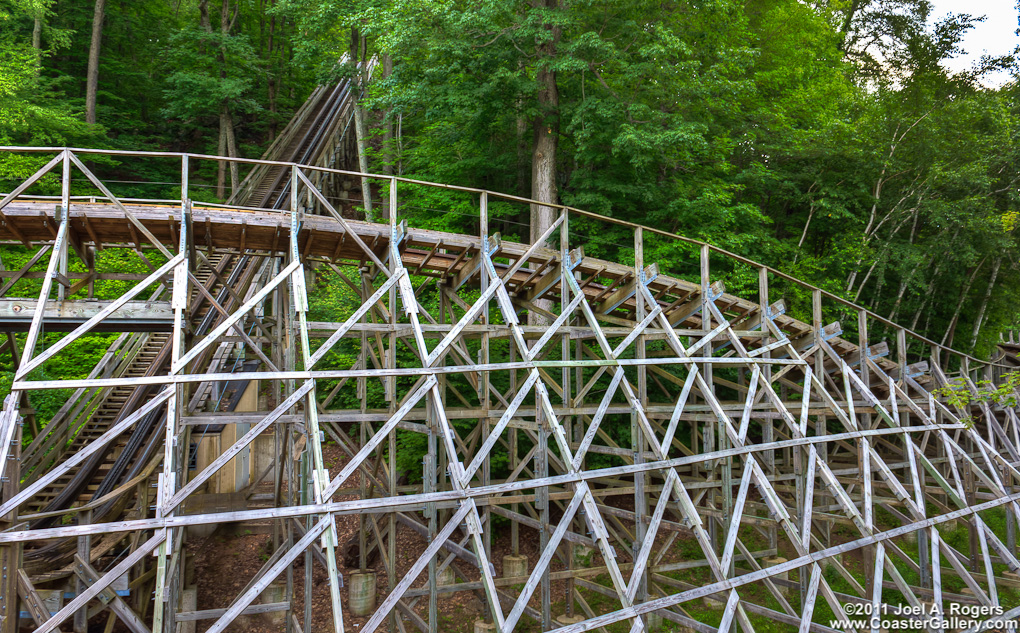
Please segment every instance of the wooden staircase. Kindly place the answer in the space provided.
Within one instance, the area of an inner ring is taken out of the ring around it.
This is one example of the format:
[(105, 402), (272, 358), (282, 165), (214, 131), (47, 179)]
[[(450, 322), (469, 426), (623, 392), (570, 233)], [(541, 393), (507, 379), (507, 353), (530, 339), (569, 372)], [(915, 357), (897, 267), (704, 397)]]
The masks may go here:
[[(103, 398), (93, 414), (81, 425), (80, 429), (65, 449), (64, 455), (74, 454), (105, 433), (118, 419), (125, 404), (131, 396), (133, 388), (126, 386), (112, 387)], [(129, 377), (142, 377), (155, 360), (160, 351), (170, 338), (170, 333), (144, 333), (137, 336), (143, 337), (136, 353), (127, 361), (127, 365), (118, 375)], [(59, 477), (55, 482), (40, 492), (23, 507), (22, 514), (41, 512), (52, 501), (74, 476), (79, 468), (75, 468)], [(86, 502), (95, 491), (126, 443), (131, 431), (127, 431), (113, 442), (114, 449), (108, 452), (106, 458), (93, 479), (79, 498), (79, 502)]]

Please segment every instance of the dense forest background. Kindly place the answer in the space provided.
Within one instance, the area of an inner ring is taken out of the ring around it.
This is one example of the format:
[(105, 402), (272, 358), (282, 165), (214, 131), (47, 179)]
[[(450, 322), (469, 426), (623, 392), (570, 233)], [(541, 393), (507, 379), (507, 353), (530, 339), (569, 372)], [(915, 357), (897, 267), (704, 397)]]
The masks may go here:
[[(821, 286), (948, 345), (985, 356), (1018, 321), (1018, 159), (1020, 115), (1015, 57), (984, 58), (969, 71), (951, 74), (942, 63), (960, 53), (961, 38), (981, 16), (957, 15), (935, 20), (928, 0), (704, 0), (604, 2), (552, 0), (405, 0), (0, 0), (0, 144), (152, 149), (258, 157), (314, 88), (350, 70), (337, 62), (345, 52), (356, 60), (378, 55), (381, 63), (363, 103), (370, 170), (485, 188), (563, 203), (708, 241)], [(5, 190), (35, 167), (30, 158), (0, 157), (0, 182)], [(585, 248), (593, 255), (612, 255), (629, 237), (592, 231)], [(989, 88), (987, 76), (1005, 71), (1014, 80)], [(456, 217), (437, 212), (431, 221), (456, 228)], [(158, 183), (160, 172), (132, 175)], [(418, 206), (441, 208), (443, 200), (423, 201)]]

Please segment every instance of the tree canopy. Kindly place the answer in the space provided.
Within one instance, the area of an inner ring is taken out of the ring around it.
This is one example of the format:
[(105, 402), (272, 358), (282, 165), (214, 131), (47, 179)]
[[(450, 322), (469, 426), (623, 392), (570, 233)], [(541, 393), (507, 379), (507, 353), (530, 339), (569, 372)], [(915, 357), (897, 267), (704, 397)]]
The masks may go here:
[[(260, 155), (317, 83), (332, 81), (346, 69), (336, 63), (344, 52), (384, 60), (365, 100), (371, 170), (492, 189), (570, 205), (711, 242), (798, 276), (956, 348), (988, 355), (1002, 332), (1017, 326), (1018, 256), (1018, 82), (1014, 55), (982, 59), (966, 72), (950, 72), (944, 62), (962, 53), (961, 40), (982, 16), (935, 16), (930, 0), (684, 0), (613, 3), (584, 0), (220, 0), (138, 0), (0, 0), (0, 144), (96, 146), (197, 151), (252, 157)], [(629, 247), (625, 234), (601, 231), (588, 235), (590, 254), (612, 257)], [(89, 48), (98, 43), (95, 125), (85, 123)], [(30, 172), (35, 163), (8, 156), (0, 159), (0, 176), (5, 185)], [(215, 194), (222, 199), (239, 174), (220, 174)], [(505, 233), (527, 220), (517, 211), (506, 211)], [(458, 216), (437, 214), (429, 221), (457, 229)], [(1000, 86), (988, 83), (990, 72), (1005, 70), (1011, 79)], [(645, 257), (662, 261), (681, 256), (662, 249)], [(422, 200), (422, 209), (440, 208), (443, 200)], [(102, 40), (95, 40), (94, 19), (100, 19)], [(731, 287), (740, 289), (740, 271), (734, 271)]]

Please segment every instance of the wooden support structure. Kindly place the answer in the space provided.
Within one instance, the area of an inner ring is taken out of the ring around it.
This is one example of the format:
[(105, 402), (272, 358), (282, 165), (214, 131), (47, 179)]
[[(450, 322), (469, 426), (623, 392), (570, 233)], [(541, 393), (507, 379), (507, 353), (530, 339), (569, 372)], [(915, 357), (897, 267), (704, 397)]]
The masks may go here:
[[(182, 162), (180, 200), (119, 200), (86, 165), (91, 154), (137, 155), (103, 150), (0, 148), (57, 154), (44, 169), (0, 200), (0, 242), (34, 248), (29, 265), (4, 275), (0, 320), (24, 322), (17, 375), (0, 417), (2, 453), (0, 631), (16, 631), (20, 596), (38, 630), (83, 630), (97, 613), (138, 633), (175, 633), (209, 619), (209, 631), (227, 631), (240, 616), (279, 614), (285, 631), (313, 631), (445, 631), (441, 614), (446, 597), (469, 591), (483, 603), (479, 624), (508, 633), (530, 619), (538, 629), (571, 633), (623, 624), (635, 633), (656, 628), (663, 618), (699, 631), (752, 631), (763, 616), (805, 633), (835, 630), (820, 611), (841, 614), (901, 602), (922, 610), (933, 631), (954, 602), (989, 607), (973, 626), (995, 627), (995, 607), (1015, 618), (1010, 590), (1020, 587), (1015, 531), (1020, 514), (1020, 417), (1014, 408), (982, 402), (956, 408), (935, 394), (950, 383), (977, 393), (976, 379), (998, 380), (1010, 368), (967, 357), (777, 271), (704, 244), (565, 207), (536, 245), (512, 243), (492, 231), (491, 201), (531, 204), (502, 194), (275, 161), (246, 161), (287, 189), (286, 211), (195, 203), (187, 179), (198, 161), (228, 159), (165, 153), (148, 157)], [(194, 530), (256, 523), (268, 526), (272, 555), (230, 603), (196, 605), (188, 553)], [(423, 229), (401, 215), (401, 194), (412, 187), (442, 187), (471, 197), (479, 209), (478, 232), (459, 234)], [(322, 188), (342, 177), (382, 181), (389, 212), (385, 226), (350, 219)], [(85, 378), (56, 379), (45, 369), (87, 334), (121, 333)], [(633, 262), (599, 260), (582, 254), (583, 233), (596, 219), (633, 232)], [(111, 278), (109, 271), (77, 277), (70, 264), (97, 250), (120, 247), (136, 252), (147, 273)], [(66, 405), (22, 447), (22, 425), (32, 415), (26, 393), (57, 388), (72, 394)], [(756, 298), (728, 295), (712, 264), (728, 260), (754, 266), (760, 283)], [(316, 276), (329, 278), (358, 298), (325, 320), (313, 311)], [(809, 324), (790, 317), (768, 287), (778, 279), (803, 286), (811, 298)], [(649, 260), (650, 241), (673, 240), (691, 251), (692, 270), (672, 270)], [(377, 573), (378, 600), (368, 606), (345, 593), (354, 573)], [(64, 186), (59, 203), (29, 194), (32, 183), (59, 165)], [(326, 569), (329, 616), (312, 611), (313, 569)], [(87, 285), (115, 282), (123, 288), (119, 298), (101, 302), (80, 298)], [(41, 590), (73, 586), (71, 601), (48, 611)], [(74, 169), (99, 191), (89, 200), (68, 193)], [(199, 463), (201, 438), (217, 428), (218, 452)], [(420, 467), (400, 458), (415, 445), (425, 448)], [(8, 296), (34, 279), (35, 297)], [(528, 325), (526, 314), (538, 308), (548, 325)], [(111, 588), (126, 573), (131, 598)], [(856, 315), (855, 323), (828, 323), (836, 313)], [(335, 463), (323, 451), (334, 443), (343, 456)], [(524, 538), (538, 555), (521, 560)], [(234, 409), (251, 387), (251, 407)], [(130, 327), (147, 318), (159, 327)]]

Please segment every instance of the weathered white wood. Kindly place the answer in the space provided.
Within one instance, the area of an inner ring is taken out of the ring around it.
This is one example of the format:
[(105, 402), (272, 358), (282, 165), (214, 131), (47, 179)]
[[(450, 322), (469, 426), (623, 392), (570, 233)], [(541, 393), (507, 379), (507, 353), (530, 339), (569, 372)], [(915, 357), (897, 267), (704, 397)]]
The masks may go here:
[(802, 612), (799, 633), (807, 633), (810, 631), (821, 575), (821, 568), (817, 563), (812, 565), (808, 588), (801, 610)]
[(363, 303), (353, 313), (311, 356), (305, 368), (310, 369), (375, 305), (390, 288), (402, 278), (406, 272), (402, 267), (396, 274), (389, 278)]
[(932, 526), (929, 528), (930, 536), (933, 597), (932, 600), (933, 608), (935, 612), (933, 615), (937, 616), (943, 614), (943, 604), (940, 553), (941, 550), (940, 537), (937, 527)]
[(679, 477), (674, 469), (670, 469), (667, 474), (667, 478), (664, 486), (665, 490), (660, 496), (657, 502), (649, 524), (645, 539), (634, 562), (630, 579), (627, 585), (627, 597), (633, 602), (640, 585), (641, 579), (647, 567), (649, 557), (655, 542), (659, 527), (662, 521), (670, 499), (669, 489), (675, 484), (674, 480)]
[(809, 548), (810, 544), (812, 529), (812, 519), (814, 502), (815, 476), (818, 456), (816, 446), (812, 444), (808, 446), (806, 482), (805, 489), (804, 512), (802, 519), (801, 534), (802, 539), (801, 543), (802, 547), (805, 551)]
[(869, 619), (871, 633), (880, 633), (883, 610), (883, 605), (882, 596), (885, 561), (885, 549), (884, 544), (880, 542), (875, 546), (875, 561), (873, 567), (876, 576), (873, 583), (873, 590), (871, 598), (871, 613)]
[(998, 607), (999, 603), (998, 595), (996, 587), (995, 577), (984, 528), (984, 524), (978, 515), (973, 515), (972, 520), (977, 529), (980, 550), (985, 573), (985, 578), (987, 585), (989, 598), (993, 606)]
[(167, 510), (175, 508), (189, 496), (197, 490), (210, 478), (254, 440), (259, 435), (299, 402), (313, 387), (313, 381), (306, 381), (282, 403), (255, 425), (246, 433), (229, 447), (223, 450), (220, 455), (173, 495), (165, 506)]
[[(65, 319), (90, 319), (108, 306), (112, 302), (101, 300), (64, 300), (62, 301), (49, 301), (44, 309), (44, 319), (60, 318)], [(155, 321), (172, 319), (172, 309), (169, 301), (128, 301), (121, 308), (116, 318)], [(33, 313), (37, 305), (37, 299), (16, 299), (0, 299), (0, 318), (12, 320), (25, 317)]]
[(365, 254), (376, 266), (378, 271), (389, 277), (391, 274), (389, 270), (370, 248), (364, 242), (355, 230), (353, 230), (348, 222), (342, 217), (322, 194), (315, 185), (310, 182), (299, 167), (295, 165), (290, 167), (297, 178), (304, 182), (311, 194), (317, 198), (319, 202), (329, 213), (343, 228), (346, 233), (362, 250)]
[(53, 242), (53, 247), (36, 307), (23, 349), (21, 364), (15, 378), (23, 376), (27, 373), (19, 370), (29, 364), (34, 354), (39, 335), (46, 304), (50, 299), (52, 284), (63, 251), (66, 247), (66, 239), (68, 227), (68, 222), (61, 222), (58, 228), (57, 234)]
[(525, 356), (528, 361), (532, 360), (540, 353), (551, 338), (558, 333), (563, 324), (573, 315), (573, 312), (584, 298), (584, 296), (579, 294), (572, 299), (571, 301), (556, 318), (541, 337), (526, 351)]
[(530, 394), (533, 387), (539, 379), (539, 374), (537, 370), (532, 370), (523, 384), (518, 390), (512, 401), (477, 451), (475, 456), (465, 470), (461, 485), (468, 486), (473, 475), (481, 466), (483, 461), (488, 459), (490, 452), (513, 417), (517, 412), (526, 397)]
[(158, 531), (155, 535), (142, 544), (133, 552), (129, 554), (93, 584), (73, 599), (59, 611), (36, 629), (37, 633), (48, 633), (55, 630), (69, 617), (81, 607), (85, 605), (113, 582), (122, 576), (141, 559), (152, 551), (163, 542), (166, 534), (162, 531)]
[(741, 417), (738, 434), (741, 444), (746, 440), (747, 433), (749, 426), (751, 413), (754, 405), (758, 386), (758, 381), (761, 371), (760, 366), (755, 365), (752, 370), (752, 375), (749, 381), (749, 385), (743, 411)]
[[(228, 610), (225, 608), (190, 611), (179, 612), (175, 614), (175, 618), (178, 623), (210, 619), (214, 619), (222, 616)], [(258, 604), (254, 604), (245, 608), (239, 615), (254, 615), (289, 610), (291, 606), (291, 602), (275, 602), (277, 603)]]
[(207, 629), (207, 633), (220, 633), (233, 623), (237, 616), (249, 606), (276, 578), (324, 532), (328, 529), (331, 523), (330, 515), (318, 520), (314, 526), (307, 531), (279, 561), (263, 574), (260, 579), (241, 595), (237, 597), (223, 615), (211, 626)]
[(118, 198), (112, 194), (106, 186), (78, 159), (72, 151), (68, 151), (66, 155), (92, 184), (96, 186), (125, 216), (150, 242), (153, 246), (161, 252), (167, 259), (171, 259), (173, 255), (149, 230), (132, 212), (128, 210)]
[(563, 515), (549, 539), (548, 544), (541, 554), (520, 593), (513, 607), (500, 628), (502, 633), (512, 633), (539, 583), (544, 572), (577, 511), (581, 506), (584, 499), (584, 493), (578, 488), (565, 509)]
[(566, 219), (566, 213), (560, 213), (552, 223), (517, 260), (499, 279), (504, 282), (512, 278), (515, 273), (536, 253), (540, 250), (544, 249), (548, 239), (552, 234)]
[(388, 615), (397, 602), (425, 568), (441, 547), (468, 514), (472, 506), (471, 504), (463, 504), (460, 508), (448, 521), (444, 527), (429, 544), (425, 550), (392, 590), (362, 628), (362, 633), (373, 633)]
[(17, 271), (15, 275), (8, 280), (0, 289), (0, 296), (5, 296), (12, 286), (23, 278), (25, 274), (52, 248), (48, 243), (40, 247), (29, 261)]
[(277, 286), (288, 278), (300, 265), (300, 261), (290, 262), (290, 264), (229, 317), (183, 355), (172, 367), (172, 372), (176, 373), (186, 367), (188, 363), (226, 332), (238, 321), (269, 295)]
[(44, 602), (33, 586), (26, 572), (22, 569), (17, 569), (18, 592), (24, 600), (30, 615), (36, 626), (42, 625), (51, 615)]
[(341, 471), (330, 483), (323, 492), (323, 499), (330, 499), (349, 477), (360, 467), (371, 452), (376, 448), (403, 417), (409, 411), (436, 385), (436, 376), (428, 376), (422, 384), (415, 389), (408, 397), (401, 406), (390, 418), (372, 437), (345, 466)]
[[(104, 602), (108, 600), (108, 606), (133, 633), (152, 633), (148, 627), (134, 610), (130, 608), (124, 600), (111, 589), (107, 588), (101, 592)], [(75, 574), (88, 585), (94, 584), (101, 578), (101, 574), (94, 569), (87, 561), (76, 555), (75, 560)]]
[(660, 445), (661, 451), (665, 453), (670, 445), (675, 434), (682, 414), (694, 384), (697, 378), (697, 374), (699, 370), (697, 365), (692, 365), (686, 378), (670, 419), (664, 438)]
[(739, 604), (739, 597), (736, 590), (732, 589), (730, 592), (723, 610), (723, 614), (718, 629), (719, 633), (729, 633), (731, 626)]
[(27, 179), (17, 186), (0, 201), (0, 211), (30, 187), (59, 163), (63, 162), (66, 157), (67, 149), (62, 149), (56, 156), (43, 166)]
[[(899, 374), (887, 370), (893, 365), (861, 353), (859, 359), (860, 376), (852, 368), (845, 341), (825, 338), (838, 330), (829, 328), (819, 337), (821, 291), (812, 290), (816, 303), (816, 327), (801, 334), (791, 320), (767, 313), (755, 315), (767, 302), (767, 296), (756, 305), (721, 296), (722, 287), (710, 283), (709, 257), (714, 249), (702, 245), (701, 295), (690, 294), (700, 286), (678, 281), (641, 283), (631, 275), (620, 289), (609, 288), (600, 293), (568, 273), (575, 256), (536, 246), (504, 244), (498, 256), (517, 260), (509, 275), (498, 276), (485, 238), (463, 237), (451, 240), (450, 254), (444, 257), (437, 246), (428, 257), (434, 260), (428, 271), (462, 283), (481, 270), (483, 299), (470, 306), (447, 287), (442, 297), (467, 310), (465, 317), (448, 324), (423, 326), (417, 321), (422, 312), (408, 277), (401, 259), (415, 265), (422, 259), (422, 250), (448, 237), (434, 232), (397, 233), (391, 223), (389, 236), (372, 225), (340, 219), (342, 231), (333, 226), (326, 235), (359, 237), (374, 241), (371, 248), (388, 254), (367, 273), (387, 272), (397, 277), (353, 321), (358, 321), (389, 291), (391, 304), (379, 308), (380, 324), (327, 324), (317, 334), (328, 341), (315, 355), (310, 353), (303, 266), (296, 267), (285, 280), (292, 285), (293, 321), (282, 313), (277, 324), (293, 333), (288, 341), (304, 356), (306, 371), (284, 371), (180, 375), (183, 366), (175, 362), (171, 375), (116, 381), (15, 381), (15, 390), (64, 388), (80, 384), (82, 389), (130, 385), (159, 385), (181, 395), (189, 382), (240, 380), (293, 381), (380, 379), (394, 385), (397, 378), (416, 378), (420, 385), (452, 373), (466, 373), (474, 388), (488, 383), (488, 372), (525, 372), (526, 378), (504, 394), (489, 386), (482, 386), (483, 404), (476, 410), (466, 403), (451, 408), (450, 398), (466, 400), (453, 384), (441, 390), (435, 383), (421, 393), (436, 410), (434, 423), (442, 437), (444, 456), (449, 462), (452, 490), (420, 494), (407, 487), (380, 497), (333, 503), (325, 493), (332, 485), (322, 463), (314, 385), (305, 394), (307, 409), (304, 416), (279, 416), (304, 436), (312, 456), (311, 484), (315, 502), (300, 506), (193, 516), (175, 516), (172, 510), (184, 491), (175, 491), (171, 475), (176, 475), (182, 465), (170, 462), (159, 487), (156, 518), (95, 525), (61, 526), (36, 531), (17, 528), (0, 534), (0, 543), (151, 529), (170, 531), (176, 544), (182, 526), (262, 518), (324, 517), (330, 521), (322, 534), (325, 547), (332, 547), (333, 517), (351, 514), (372, 515), (394, 511), (447, 510), (470, 508), (464, 519), (482, 573), (479, 581), (465, 584), (486, 591), (496, 624), (506, 629), (499, 603), (501, 582), (492, 577), (485, 550), (487, 523), (479, 518), (478, 508), (501, 503), (530, 503), (536, 498), (550, 497), (555, 505), (568, 502), (571, 488), (580, 498), (595, 543), (603, 554), (614, 587), (606, 594), (619, 596), (621, 609), (564, 631), (596, 629), (608, 623), (630, 620), (634, 631), (643, 630), (640, 615), (683, 603), (671, 601), (682, 594), (688, 599), (727, 592), (727, 611), (720, 629), (728, 631), (735, 619), (746, 633), (751, 630), (744, 611), (766, 614), (740, 598), (737, 590), (751, 582), (763, 582), (772, 590), (774, 575), (798, 569), (811, 575), (799, 618), (782, 599), (784, 623), (800, 626), (801, 632), (828, 630), (809, 621), (819, 591), (834, 611), (842, 600), (859, 598), (834, 593), (820, 572), (819, 560), (870, 546), (889, 550), (876, 570), (889, 578), (911, 605), (923, 591), (910, 589), (893, 563), (895, 557), (905, 558), (904, 552), (888, 539), (920, 530), (931, 531), (935, 595), (941, 600), (941, 573), (958, 573), (980, 602), (994, 603), (998, 599), (995, 587), (983, 588), (996, 582), (990, 566), (1001, 561), (1014, 568), (1020, 567), (1014, 556), (975, 513), (999, 507), (1020, 515), (1012, 485), (1018, 474), (1012, 449), (1020, 432), (1010, 410), (1005, 428), (994, 418), (1003, 412), (977, 406), (988, 421), (972, 432), (958, 422), (963, 411), (950, 411), (913, 378), (901, 346)], [(658, 599), (642, 604), (633, 604), (641, 577), (648, 574), (656, 532), (677, 527), (664, 516), (667, 508), (676, 512), (702, 548), (711, 574), (702, 594), (682, 592), (661, 603)], [(617, 510), (602, 504), (602, 485), (615, 486), (622, 479), (647, 473), (656, 473), (665, 479), (665, 485), (650, 488), (660, 495), (650, 518), (643, 509), (618, 516), (647, 521), (648, 533), (636, 532), (641, 541), (633, 567), (617, 564), (613, 543), (624, 537), (625, 528), (606, 523), (603, 517), (617, 516)], [(532, 445), (524, 462), (516, 464), (509, 480), (492, 484), (484, 472), (478, 486), (470, 486), (475, 475), (486, 468), (485, 462), (501, 439), (500, 434), (511, 428), (527, 436), (531, 444), (551, 433), (557, 448), (544, 456), (557, 472), (526, 480), (527, 461), (548, 447)], [(764, 570), (752, 563), (752, 573), (730, 578), (728, 572), (739, 551), (749, 557), (737, 531), (743, 525), (775, 526), (788, 538), (795, 553), (790, 563)], [(939, 540), (936, 525), (966, 517), (974, 524), (983, 563), (983, 578), (975, 579), (961, 554)], [(352, 370), (307, 371), (339, 340), (354, 331), (381, 341)], [(427, 432), (425, 411), (411, 407), (395, 421), (389, 411), (366, 411), (321, 418), (340, 423), (378, 424), (382, 430), (371, 441), (390, 436), (395, 427)], [(516, 311), (536, 309), (526, 298), (542, 291), (555, 292), (557, 283), (565, 305), (559, 316), (549, 315), (555, 325), (541, 330), (520, 325)], [(643, 378), (632, 386), (624, 374), (625, 367), (637, 368), (643, 377), (646, 368), (660, 369), (667, 365), (689, 368), (685, 381), (679, 381), (672, 368), (667, 375), (656, 374), (671, 384), (661, 386), (667, 396), (676, 385), (683, 385), (679, 397), (673, 402), (648, 402), (649, 393)], [(641, 447), (592, 446), (606, 415), (633, 414)], [(712, 467), (738, 456), (745, 462), (737, 498), (718, 508), (703, 502), (708, 494), (717, 495), (721, 485), (729, 497), (731, 479), (700, 478), (702, 462)], [(510, 338), (526, 358), (509, 363), (491, 362), (484, 353), (482, 363), (470, 363), (466, 338)], [(686, 424), (707, 424), (728, 448), (721, 450), (684, 450), (676, 436), (681, 420)], [(767, 475), (759, 452), (788, 450), (803, 468), (797, 479), (800, 508), (790, 503), (788, 471), (770, 469)], [(324, 223), (336, 224), (335, 218), (318, 219), (307, 215), (302, 222), (309, 240), (305, 254), (297, 252), (298, 225), (292, 210), (288, 256), (294, 261), (311, 253), (311, 238), (320, 239)], [(733, 386), (711, 369), (719, 367), (749, 370), (750, 381), (734, 387), (743, 395), (738, 402), (722, 402), (716, 394), (715, 386)], [(861, 536), (837, 547), (824, 547), (825, 537), (816, 526), (833, 521), (852, 525)], [(670, 351), (661, 356), (621, 359), (633, 341), (652, 339), (665, 340)], [(704, 318), (702, 330), (676, 330), (669, 322), (687, 308), (673, 309), (687, 300)], [(635, 460), (623, 466), (591, 470), (580, 468), (590, 450)], [(752, 420), (780, 420), (775, 431), (782, 440), (753, 443), (747, 441)], [(316, 179), (293, 169), (293, 209), (303, 200), (317, 198), (311, 183)], [(928, 519), (924, 503), (929, 493), (945, 492), (954, 511)], [(607, 296), (610, 302), (633, 301), (638, 305), (633, 320), (629, 320), (629, 308), (610, 314), (596, 314), (591, 305)], [(901, 528), (883, 530), (874, 513), (874, 504), (903, 511)], [(395, 349), (399, 341), (426, 361), (419, 367), (395, 367)], [(705, 524), (723, 516), (728, 524), (721, 559), (717, 555), (719, 543), (711, 540)], [(167, 421), (167, 445), (185, 438), (175, 401)], [(473, 317), (487, 313), (494, 300), (507, 326), (475, 325)], [(610, 388), (600, 404), (581, 401), (607, 371)], [(157, 584), (171, 579), (178, 566), (171, 560), (167, 571), (166, 548), (176, 549), (164, 543), (158, 563)], [(485, 430), (462, 436), (456, 435), (451, 420), (480, 419)], [(564, 361), (539, 361), (550, 341), (562, 337)], [(182, 288), (175, 268), (174, 310), (186, 307), (185, 284)], [(822, 423), (812, 427), (815, 416), (830, 416), (843, 432), (829, 434)], [(266, 227), (279, 220), (257, 214), (236, 221)], [(521, 272), (526, 259), (541, 253), (542, 264), (531, 269), (530, 278), (523, 286), (517, 280), (529, 277), (528, 271)], [(368, 453), (360, 454), (351, 446), (353, 469), (369, 469)], [(535, 393), (539, 411), (522, 413), (519, 409), (529, 393)], [(962, 474), (973, 472), (977, 491), (964, 495)], [(376, 614), (380, 622), (395, 608), (408, 608), (396, 599)], [(407, 321), (397, 321), (394, 282), (397, 286)], [(437, 367), (451, 349), (463, 365)], [(0, 437), (16, 428), (16, 416), (4, 417)], [(578, 340), (578, 349), (596, 358), (568, 354), (570, 340)], [(929, 365), (934, 383), (938, 386), (942, 370), (937, 361)], [(581, 278), (603, 274), (586, 262)], [(551, 558), (533, 573), (549, 578)], [(157, 612), (166, 596), (164, 584), (157, 585)], [(679, 477), (675, 469), (693, 467), (696, 477)], [(936, 441), (945, 447), (945, 457), (934, 457), (932, 447)], [(556, 390), (552, 375), (563, 375), (563, 394)], [(923, 484), (918, 465), (931, 475), (932, 486)], [(689, 350), (681, 344), (680, 336), (697, 337)], [(174, 361), (181, 360), (180, 337), (175, 339)], [(505, 283), (517, 272), (512, 299)], [(844, 462), (849, 455), (860, 455), (860, 467)], [(151, 218), (136, 207), (131, 211), (152, 226)], [(605, 276), (621, 281), (618, 268), (611, 267)], [(460, 455), (468, 455), (475, 452), (469, 467), (464, 468)], [(766, 336), (777, 340), (748, 352)], [(478, 258), (465, 259), (466, 248), (476, 252), (481, 244)], [(670, 450), (681, 450), (683, 458), (667, 459)], [(759, 327), (760, 333), (734, 329), (733, 323), (745, 328)], [(440, 343), (434, 352), (427, 351), (426, 340)], [(878, 398), (869, 383), (890, 394)], [(609, 338), (624, 338), (615, 348), (609, 345)], [(562, 213), (556, 225), (566, 227), (566, 213)], [(564, 579), (584, 572), (565, 570)], [(761, 500), (748, 492), (753, 482)], [(549, 266), (561, 267), (539, 279)], [(304, 183), (309, 191), (298, 194), (299, 183)], [(944, 570), (938, 563), (943, 557), (950, 562)], [(578, 325), (569, 323), (573, 314), (580, 316)], [(244, 423), (259, 423), (265, 418), (253, 417)], [(339, 594), (330, 596), (334, 606), (339, 604)], [(561, 538), (575, 537), (568, 527)], [(835, 454), (837, 460), (827, 463), (826, 456)], [(595, 376), (582, 386), (582, 376)], [(621, 571), (626, 568), (630, 580), (626, 582)], [(184, 320), (178, 317), (178, 336)], [(544, 549), (541, 555), (551, 557), (550, 549)], [(879, 598), (883, 582), (876, 583)], [(341, 244), (337, 244), (334, 258), (338, 257)], [(382, 343), (384, 335), (389, 342), (388, 349)], [(214, 422), (218, 416), (201, 416)], [(777, 384), (786, 387), (781, 396)], [(815, 478), (822, 488), (815, 491)], [(876, 416), (876, 424), (865, 422)], [(729, 320), (725, 314), (740, 315)], [(860, 347), (868, 346), (865, 336)], [(616, 397), (622, 388), (624, 398)], [(24, 213), (19, 206), (11, 210)], [(539, 528), (547, 527), (536, 519)], [(532, 613), (525, 607), (520, 613)]]
[(487, 305), (490, 299), (500, 286), (493, 284), (485, 291), (466, 313), (432, 351), (423, 350), (427, 355), (426, 362), (428, 366), (432, 366), (443, 357), (446, 351), (454, 342), (459, 337), (460, 333), (465, 326), (473, 322)]
[(145, 416), (161, 406), (173, 395), (173, 389), (165, 389), (142, 407), (114, 425), (99, 437), (93, 440), (85, 447), (59, 463), (56, 467), (23, 489), (15, 496), (0, 505), (0, 516), (8, 514), (34, 495), (83, 462), (93, 454), (103, 448)]
[(738, 494), (734, 502), (731, 520), (728, 529), (720, 565), (726, 574), (730, 574), (730, 568), (733, 558), (735, 543), (738, 537), (744, 506), (747, 499), (750, 483), (753, 478), (749, 476), (745, 476), (741, 480)]
[[(21, 378), (96, 326), (96, 325), (115, 312), (133, 298), (171, 271), (179, 264), (185, 261), (186, 255), (178, 255), (170, 260), (154, 272), (142, 282), (136, 285), (123, 295), (110, 303), (100, 311), (70, 333), (65, 336), (41, 353), (22, 365), (19, 369), (16, 377)], [(38, 310), (39, 314), (43, 314), (43, 310)], [(26, 356), (28, 356), (28, 348), (26, 348)]]
[(579, 469), (588, 450), (595, 438), (601, 423), (608, 411), (609, 406), (624, 376), (623, 371), (615, 371), (611, 380), (596, 412), (592, 418), (586, 431), (576, 452), (572, 463), (575, 469)]

